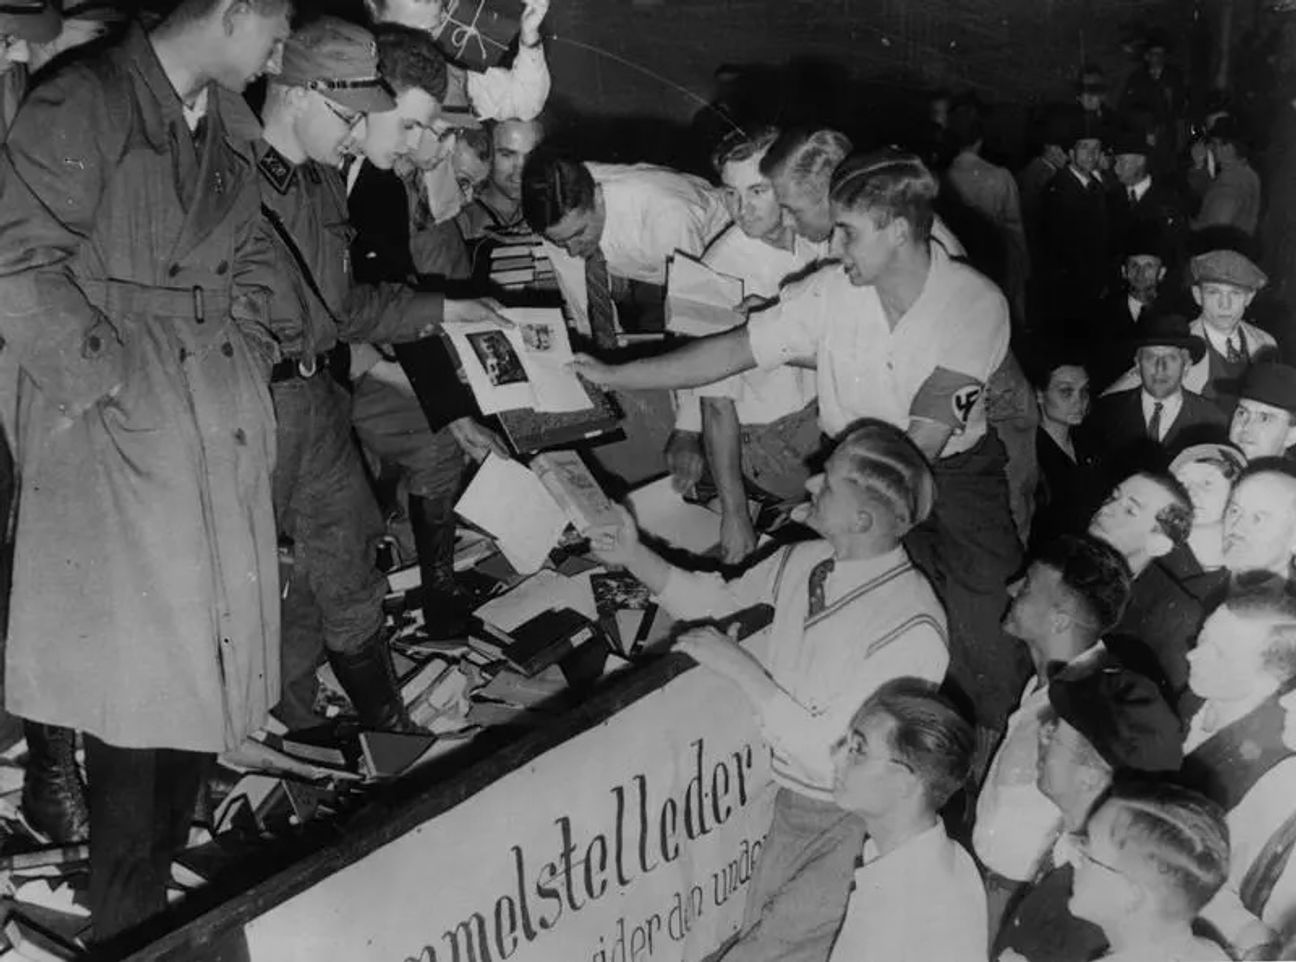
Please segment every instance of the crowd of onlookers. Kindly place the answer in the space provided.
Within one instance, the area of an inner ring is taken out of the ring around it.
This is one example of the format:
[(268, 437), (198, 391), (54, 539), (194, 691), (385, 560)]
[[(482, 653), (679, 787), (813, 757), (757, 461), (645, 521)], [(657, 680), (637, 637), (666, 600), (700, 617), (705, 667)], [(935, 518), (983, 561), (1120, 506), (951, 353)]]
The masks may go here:
[[(1185, 82), (1155, 37), (1111, 104), (1103, 72), (1083, 66), (1072, 101), (1041, 110), (1031, 127), (1036, 153), (1016, 174), (988, 159), (985, 106), (941, 93), (912, 143), (866, 151), (837, 129), (755, 123), (718, 103), (708, 124), (711, 180), (649, 164), (600, 164), (560, 148), (543, 108), (550, 86), (540, 26), (548, 4), (529, 0), (510, 64), (466, 70), (441, 40), (447, 8), (436, 0), (370, 0), (369, 27), (325, 17), (290, 29), (280, 0), (186, 0), (148, 34), (134, 23), (104, 43), (111, 4), (64, 7), (64, 36), (40, 0), (0, 9), (0, 66), (31, 60), (31, 42), (66, 66), (0, 73), (0, 204), (0, 362), (17, 395), (0, 412), (16, 464), (1, 476), (23, 493), (10, 530), (17, 554), (5, 705), (27, 720), (27, 819), (56, 842), (89, 838), (97, 938), (118, 935), (161, 910), (167, 871), (215, 752), (235, 750), (271, 709), (290, 730), (315, 722), (315, 668), (326, 657), (364, 724), (403, 732), (413, 728), (394, 685), (375, 556), (383, 521), (362, 465), (395, 477), (423, 577), (424, 632), (430, 640), (462, 638), (471, 606), (453, 571), (454, 503), (468, 462), (509, 452), (436, 345), (414, 366), (387, 342), (422, 341), (441, 322), (500, 323), (491, 302), (446, 297), (494, 293), (492, 249), (519, 249), (536, 303), (561, 297), (584, 376), (619, 392), (629, 443), (663, 450), (677, 487), (716, 510), (728, 579), (675, 566), (640, 541), (632, 518), (587, 532), (596, 555), (635, 574), (676, 617), (705, 621), (771, 602), (772, 629), (748, 647), (706, 626), (682, 634), (678, 647), (737, 685), (761, 721), (779, 793), (742, 927), (724, 959), (1176, 960), (1278, 957), (1296, 927), (1296, 597), (1290, 579), (1296, 540), (1296, 368), (1283, 363), (1287, 332), (1267, 293), (1281, 270), (1259, 243), (1267, 212), (1246, 119), (1222, 109), (1192, 119)], [(622, 334), (661, 332), (672, 260), (686, 256), (742, 282), (744, 297), (716, 332), (624, 355)], [(268, 88), (247, 134), (241, 92), (264, 71)], [(597, 468), (616, 474), (615, 455), (593, 448)], [(114, 675), (84, 698), (86, 672)], [(85, 744), (88, 791), (74, 755)]]

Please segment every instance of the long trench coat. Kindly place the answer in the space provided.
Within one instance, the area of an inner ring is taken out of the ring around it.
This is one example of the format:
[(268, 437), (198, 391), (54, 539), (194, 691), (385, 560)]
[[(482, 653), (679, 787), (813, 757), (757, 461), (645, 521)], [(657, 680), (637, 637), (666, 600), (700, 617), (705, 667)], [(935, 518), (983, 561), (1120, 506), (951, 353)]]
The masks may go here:
[(260, 203), (248, 141), (236, 125), (252, 120), (239, 99), (209, 87), (204, 133), (194, 135), (144, 33), (135, 27), (118, 47), (67, 68), (31, 91), (0, 155), (0, 412), (13, 443), (20, 481), (14, 579), (6, 657), (6, 708), (22, 717), (81, 729), (115, 746), (215, 752), (235, 745), (264, 719), (278, 695), (278, 590), (270, 482), (275, 434), (266, 378), (274, 349), (265, 328), (267, 265), (253, 233)]

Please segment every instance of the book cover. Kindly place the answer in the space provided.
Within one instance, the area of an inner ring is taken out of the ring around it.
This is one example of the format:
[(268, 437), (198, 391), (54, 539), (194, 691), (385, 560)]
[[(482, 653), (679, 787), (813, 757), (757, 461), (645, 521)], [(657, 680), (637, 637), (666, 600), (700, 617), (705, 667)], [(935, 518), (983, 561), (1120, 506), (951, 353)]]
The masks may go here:
[(578, 612), (569, 608), (545, 610), (512, 632), (513, 643), (504, 648), (503, 655), (506, 661), (524, 675), (532, 676), (555, 664), (576, 647), (594, 637), (594, 624)]
[(403, 773), (434, 745), (437, 739), (435, 735), (374, 731), (363, 731), (358, 736), (365, 771), (371, 778), (393, 778)]
[(659, 610), (646, 586), (627, 572), (602, 572), (590, 575), (590, 582), (599, 616), (598, 620), (618, 653), (625, 657), (637, 655), (652, 634)]
[(568, 449), (537, 454), (531, 462), (531, 467), (544, 486), (563, 509), (579, 532), (594, 526), (618, 524), (621, 517), (577, 452)]
[(613, 440), (620, 432), (622, 413), (611, 394), (581, 377), (581, 382), (592, 402), (590, 409), (572, 412), (541, 412), (530, 409), (519, 409), (499, 412), (496, 419), (513, 450), (518, 456), (583, 442)]

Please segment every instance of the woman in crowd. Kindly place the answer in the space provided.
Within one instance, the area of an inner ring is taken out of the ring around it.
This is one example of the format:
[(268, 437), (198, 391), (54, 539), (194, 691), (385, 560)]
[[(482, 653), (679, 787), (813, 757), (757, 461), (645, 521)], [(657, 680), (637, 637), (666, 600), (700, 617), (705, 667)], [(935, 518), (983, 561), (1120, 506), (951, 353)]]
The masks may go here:
[(1078, 346), (1064, 345), (1040, 351), (1035, 363), (1027, 364), (1028, 374), (1035, 388), (1040, 415), (1036, 446), (1040, 480), (1031, 537), (1033, 545), (1049, 541), (1060, 534), (1083, 531), (1092, 515), (1103, 487), (1099, 480), (1094, 459), (1084, 434), (1075, 430), (1084, 420), (1090, 407), (1089, 376), (1084, 365), (1082, 350)]

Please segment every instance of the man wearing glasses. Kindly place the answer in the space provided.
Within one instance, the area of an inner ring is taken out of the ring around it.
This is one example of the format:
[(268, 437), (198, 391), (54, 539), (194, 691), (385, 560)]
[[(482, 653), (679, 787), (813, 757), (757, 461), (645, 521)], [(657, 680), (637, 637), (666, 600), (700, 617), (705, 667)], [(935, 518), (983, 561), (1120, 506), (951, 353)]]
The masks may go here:
[(591, 544), (600, 561), (625, 567), (658, 597), (662, 606), (681, 621), (722, 617), (756, 604), (773, 604), (774, 614), (766, 644), (746, 648), (711, 626), (683, 633), (678, 648), (735, 684), (755, 710), (772, 751), (772, 776), (779, 788), (758, 871), (748, 891), (742, 930), (722, 958), (727, 962), (825, 962), (843, 917), (856, 859), (864, 842), (865, 822), (836, 803), (833, 750), (861, 703), (883, 683), (902, 676), (937, 684), (945, 677), (949, 656), (945, 615), (929, 582), (911, 561), (900, 539), (932, 513), (935, 483), (924, 457), (902, 430), (880, 421), (865, 418), (846, 434), (827, 461), (824, 473), (808, 481), (812, 501), (799, 505), (792, 515), (822, 537), (785, 548), (732, 581), (673, 567), (639, 541), (633, 520), (626, 513), (619, 525), (590, 529)]
[(415, 143), (438, 106), (434, 96), (417, 86), (404, 87), (395, 97), (379, 74), (377, 45), (368, 30), (333, 18), (322, 18), (298, 30), (285, 45), (282, 69), (269, 85), (264, 112), (264, 137), (258, 148), (263, 218), (260, 227), (273, 246), (275, 286), (269, 319), (283, 357), (271, 372), (271, 389), (278, 425), (273, 501), (280, 538), (293, 546), (292, 575), (284, 591), (283, 698), (276, 712), (291, 729), (313, 724), (314, 672), (322, 646), (364, 725), (398, 731), (409, 726), (392, 672), (381, 606), (386, 584), (376, 565), (376, 549), (385, 529), (351, 435), (349, 396), (332, 374), (345, 381), (346, 367), (333, 350), (341, 340), (403, 342), (432, 334), (443, 321), (496, 319), (497, 315), (480, 301), (447, 301), (441, 293), (420, 292), (402, 284), (355, 284), (350, 271), (346, 189), (339, 168), (350, 144), (362, 144), (374, 163), (388, 163)]

